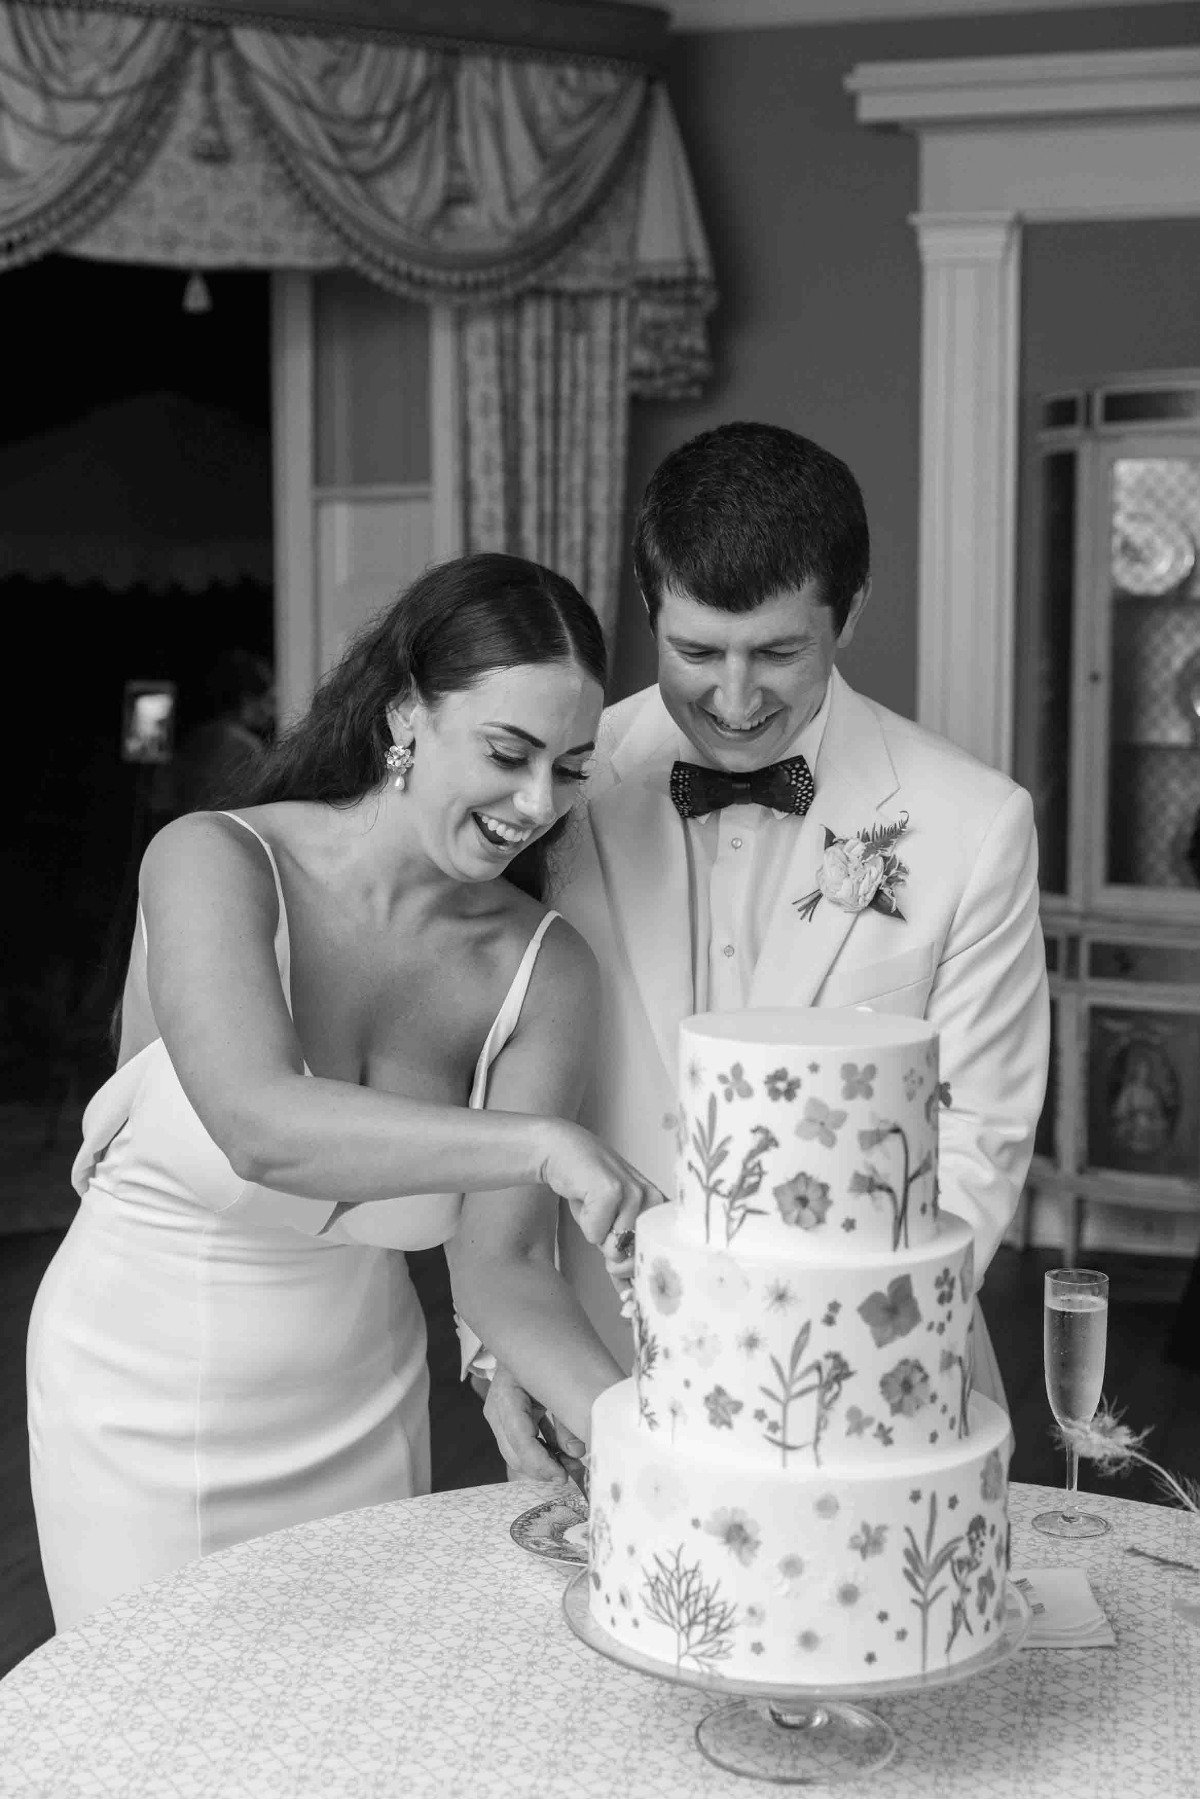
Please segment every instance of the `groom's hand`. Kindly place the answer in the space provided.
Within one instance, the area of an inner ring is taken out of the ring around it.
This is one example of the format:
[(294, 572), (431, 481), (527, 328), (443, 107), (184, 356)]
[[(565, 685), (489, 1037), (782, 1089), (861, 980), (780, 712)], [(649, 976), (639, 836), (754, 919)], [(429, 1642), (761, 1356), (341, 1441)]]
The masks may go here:
[[(512, 1475), (560, 1487), (568, 1485), (566, 1474), (538, 1439), (537, 1430), (546, 1408), (525, 1391), (503, 1365), (498, 1365), (484, 1404), (484, 1415)], [(583, 1457), (587, 1446), (556, 1422), (559, 1443), (569, 1455)]]

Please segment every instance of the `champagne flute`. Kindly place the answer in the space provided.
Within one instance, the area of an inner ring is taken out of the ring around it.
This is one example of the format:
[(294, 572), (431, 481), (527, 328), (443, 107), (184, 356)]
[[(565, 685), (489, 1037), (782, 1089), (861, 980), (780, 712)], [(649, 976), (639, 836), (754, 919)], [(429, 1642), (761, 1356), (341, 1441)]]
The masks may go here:
[[(1061, 1426), (1090, 1423), (1101, 1400), (1105, 1367), (1108, 1307), (1108, 1277), (1100, 1272), (1076, 1269), (1059, 1269), (1046, 1272), (1044, 1291), (1044, 1364), (1046, 1388), (1051, 1410)], [(1096, 1514), (1080, 1512), (1074, 1503), (1077, 1495), (1078, 1451), (1068, 1444), (1067, 1497), (1063, 1509), (1038, 1513), (1032, 1521), (1035, 1530), (1053, 1537), (1077, 1540), (1103, 1535), (1111, 1529), (1106, 1520)]]

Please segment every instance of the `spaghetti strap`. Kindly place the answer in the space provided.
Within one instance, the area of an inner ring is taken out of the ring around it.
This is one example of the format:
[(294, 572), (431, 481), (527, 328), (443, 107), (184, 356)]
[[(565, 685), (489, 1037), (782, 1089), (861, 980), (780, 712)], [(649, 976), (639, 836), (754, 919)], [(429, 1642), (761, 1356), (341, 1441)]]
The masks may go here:
[(512, 1035), (520, 1016), (542, 941), (549, 927), (561, 914), (551, 909), (542, 920), (530, 940), (486, 1040), (477, 1065), (469, 1104), (473, 1107), (480, 1107), (486, 1104), (487, 1077), (491, 1064)]
[(221, 815), (234, 820), (246, 830), (259, 842), (267, 857), (273, 876), (281, 920), (286, 918), (285, 906), (281, 879), (275, 856), (268, 841), (246, 820), (234, 811), (223, 811)]
[(281, 876), (274, 853), (266, 838), (242, 817), (234, 811), (224, 811), (221, 815), (231, 819), (239, 824), (258, 841), (266, 855), (271, 870), (277, 898), (278, 918), (275, 941), (275, 949), (282, 987), (290, 1014), (292, 1007), (290, 969), (290, 935)]

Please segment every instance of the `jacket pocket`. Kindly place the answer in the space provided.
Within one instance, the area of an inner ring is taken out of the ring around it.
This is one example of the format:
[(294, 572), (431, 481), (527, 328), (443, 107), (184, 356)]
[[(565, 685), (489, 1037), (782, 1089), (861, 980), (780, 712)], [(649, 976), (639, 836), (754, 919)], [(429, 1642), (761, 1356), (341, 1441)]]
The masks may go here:
[(935, 949), (933, 943), (924, 943), (896, 955), (860, 968), (831, 973), (820, 993), (820, 1003), (824, 1006), (848, 1006), (867, 1003), (903, 989), (929, 987), (934, 970)]

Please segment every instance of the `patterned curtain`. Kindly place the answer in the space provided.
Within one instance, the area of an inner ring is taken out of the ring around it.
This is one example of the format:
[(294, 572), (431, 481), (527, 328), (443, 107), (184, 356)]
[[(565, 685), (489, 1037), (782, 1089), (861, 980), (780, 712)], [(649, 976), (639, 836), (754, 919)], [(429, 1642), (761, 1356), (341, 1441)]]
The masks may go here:
[(227, 163), (230, 149), (218, 110), (216, 64), (224, 59), (269, 151), (341, 247), (342, 259), (415, 298), (502, 297), (547, 276), (588, 224), (644, 141), (651, 83), (646, 72), (627, 66), (508, 59), (481, 49), (439, 50), (234, 27), (222, 28), (4, 3), (0, 8), (0, 266), (59, 247), (115, 203), (158, 148), (193, 61), (199, 68), (204, 118), (191, 150), (201, 164)]
[(221, 27), (0, 2), (0, 270), (63, 247), (81, 255), (186, 267), (356, 268), (385, 287), (418, 299), (477, 303), (526, 291), (631, 295), (631, 392), (639, 397), (684, 398), (699, 392), (708, 376), (707, 316), (716, 300), (709, 254), (675, 120), (663, 89), (627, 65), (567, 62)]
[(534, 557), (566, 572), (612, 625), (630, 396), (676, 399), (698, 394), (710, 371), (706, 319), (716, 300), (709, 255), (677, 127), (664, 91), (636, 66), (363, 41), (29, 5), (0, 0), (0, 270), (60, 248), (87, 256), (195, 267), (324, 268), (350, 265), (393, 292), (456, 307), (462, 412), (464, 547), (505, 549)]
[(104, 13), (61, 13), (17, 6), (0, 9), (0, 269), (36, 257), (111, 208), (118, 196), (155, 154), (169, 122), (170, 106), (192, 48), (175, 25)]
[(533, 558), (568, 576), (591, 602), (608, 631), (615, 621), (628, 416), (631, 299), (625, 294), (532, 294), (493, 306), (463, 310), (458, 321), (462, 412), (464, 549), (500, 550)]

